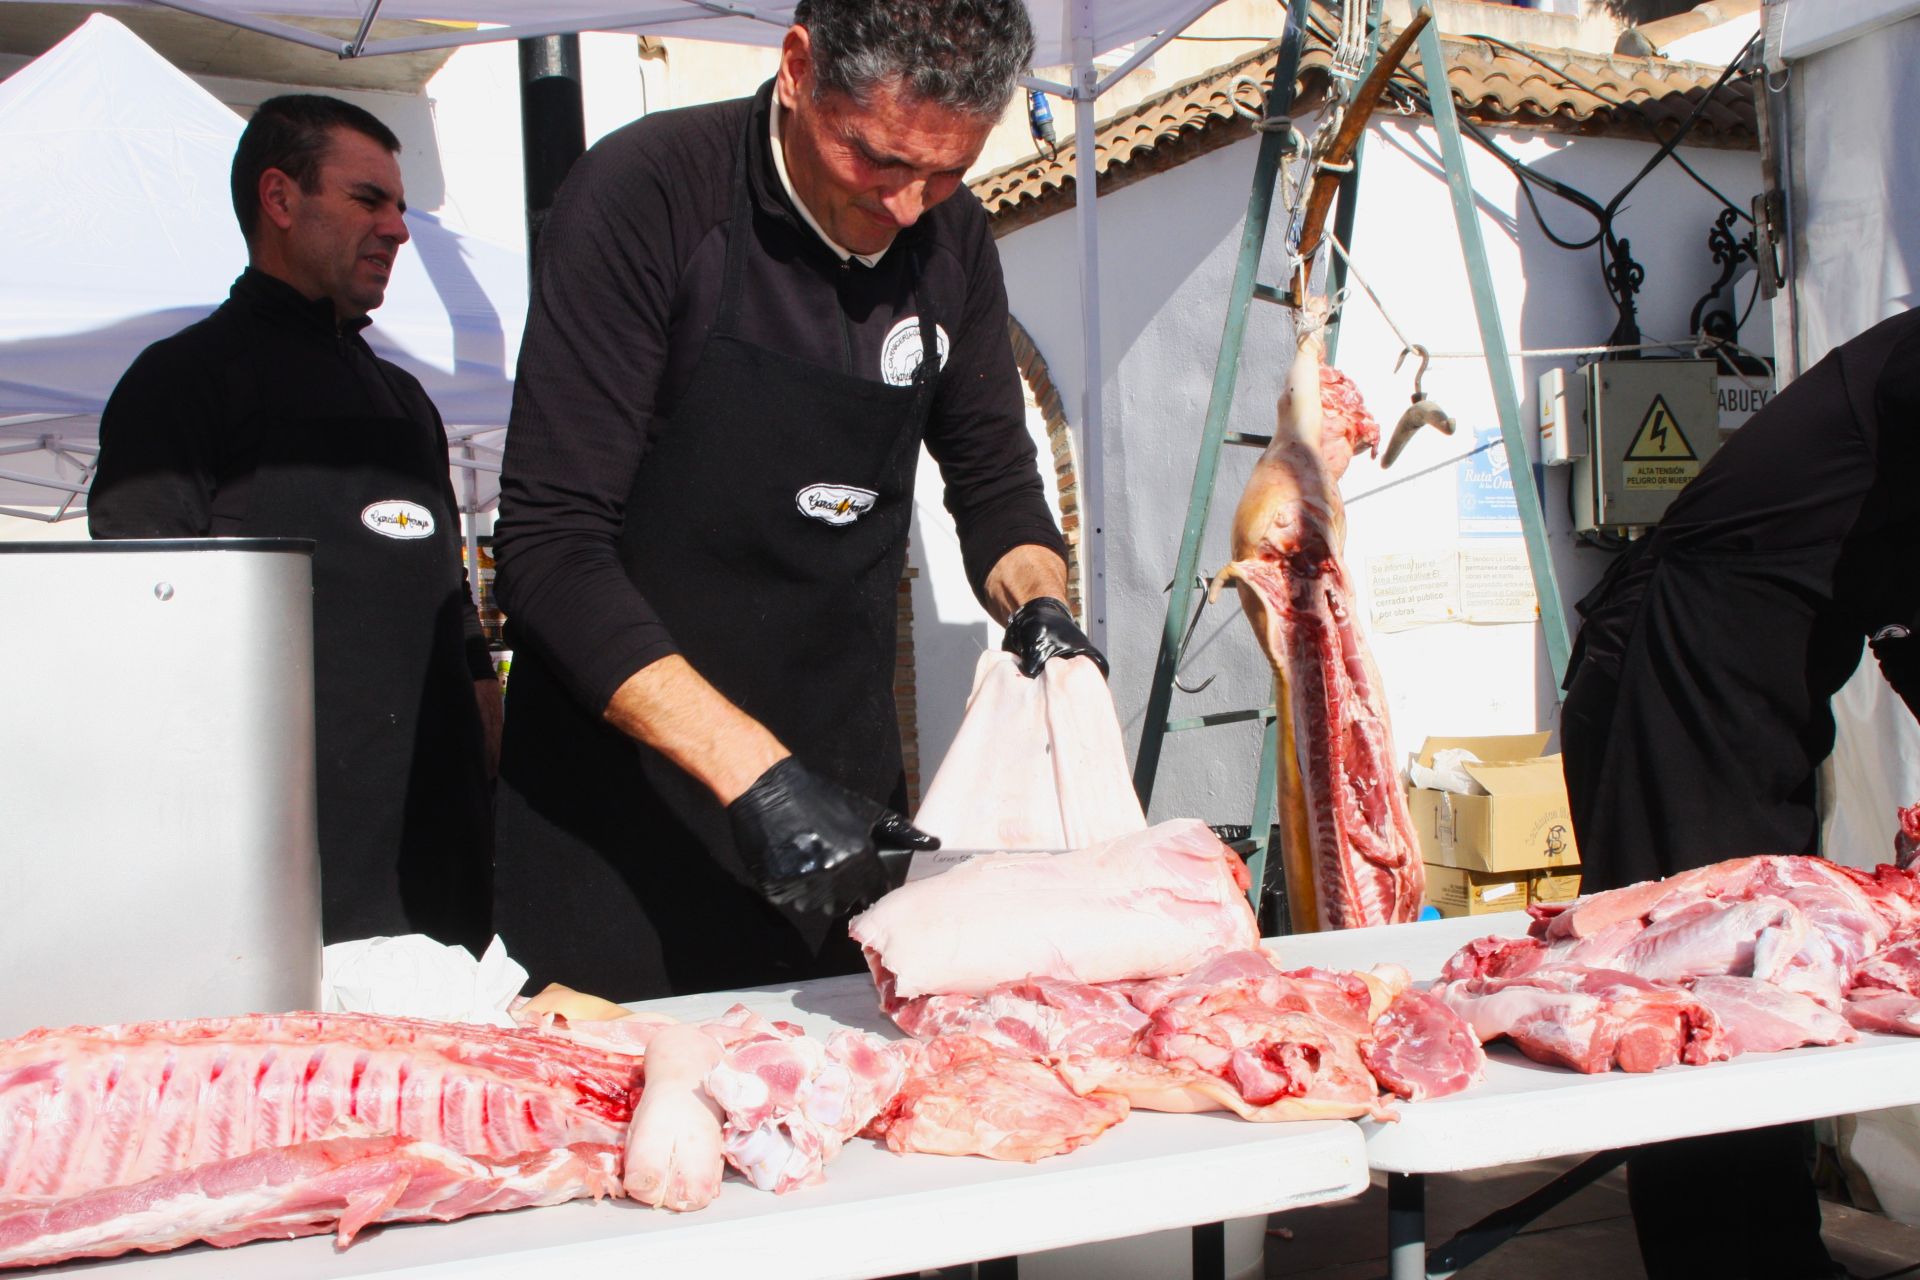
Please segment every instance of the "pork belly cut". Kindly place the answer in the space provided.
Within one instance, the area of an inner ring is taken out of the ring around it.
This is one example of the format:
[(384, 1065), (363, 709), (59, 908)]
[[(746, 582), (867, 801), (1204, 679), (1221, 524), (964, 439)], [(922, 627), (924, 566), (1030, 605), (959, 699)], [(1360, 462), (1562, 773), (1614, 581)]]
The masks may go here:
[(1076, 1149), (1126, 1117), (1127, 1099), (1101, 1089), (1075, 1093), (1049, 1066), (1001, 1051), (978, 1037), (951, 1035), (920, 1044), (901, 1088), (867, 1129), (895, 1151), (950, 1155), (974, 1155), (1029, 1162)]
[(1360, 1054), (1360, 1038), (1342, 1027), (1312, 1015), (1253, 1003), (1202, 1010), (1177, 1004), (1162, 1009), (1141, 1039), (1141, 1053), (1171, 1066), (1198, 1070), (1228, 1082), (1250, 1106), (1257, 1107), (1285, 1098), (1307, 1098), (1370, 1105), (1378, 1095), (1379, 1087)]
[(135, 1250), (158, 1252), (201, 1241), (223, 1247), (265, 1238), (288, 1238), (332, 1231), (342, 1249), (370, 1224), (428, 1220), (447, 1221), (477, 1213), (556, 1204), (577, 1198), (620, 1195), (618, 1148), (610, 1145), (578, 1144), (506, 1157), (469, 1157), (426, 1142), (387, 1136), (334, 1138), (257, 1151), (55, 1201), (0, 1201), (0, 1267), (36, 1266), (74, 1258), (109, 1257)]
[(582, 1144), (618, 1146), (631, 1116), (640, 1076), (640, 1060), (528, 1031), (368, 1015), (307, 1013), (35, 1031), (0, 1045), (0, 1197), (63, 1197), (123, 1185), (272, 1148), (290, 1147), (332, 1136), (343, 1126), (416, 1140), (456, 1152), (495, 1160)]
[(1260, 1105), (1250, 1102), (1233, 1082), (1189, 1064), (1170, 1063), (1137, 1053), (1118, 1057), (1070, 1059), (1057, 1065), (1058, 1074), (1076, 1093), (1101, 1093), (1122, 1096), (1134, 1109), (1184, 1114), (1225, 1111), (1252, 1122), (1369, 1118), (1381, 1120), (1395, 1119), (1395, 1111), (1373, 1090), (1336, 1097), (1333, 1093), (1277, 1097)]
[(979, 857), (942, 874), (906, 884), (851, 921), (850, 932), (865, 952), (886, 1010), (921, 995), (982, 995), (1004, 983), (1042, 976), (1081, 984), (1157, 977), (1191, 970), (1216, 951), (1254, 948), (1259, 937), (1246, 892), (1248, 878), (1241, 860), (1197, 820), (1181, 820), (1063, 854), (1005, 853)]
[(1147, 824), (1132, 784), (1121, 730), (1105, 678), (1089, 658), (1048, 660), (1038, 678), (1021, 676), (1013, 654), (992, 650), (981, 655), (963, 721), (913, 820), (922, 829), (941, 838), (946, 848), (964, 850), (1073, 850), (1143, 830)]

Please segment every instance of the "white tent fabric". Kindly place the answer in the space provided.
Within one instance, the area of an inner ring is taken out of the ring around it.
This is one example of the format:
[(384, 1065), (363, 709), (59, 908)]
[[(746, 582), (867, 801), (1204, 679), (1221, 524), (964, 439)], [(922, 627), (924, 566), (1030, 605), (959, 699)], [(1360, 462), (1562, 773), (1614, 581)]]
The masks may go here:
[[(96, 14), (66, 40), (0, 85), (0, 224), (8, 228), (0, 253), (0, 507), (41, 507), (79, 496), (104, 400), (142, 347), (181, 328), (216, 307), (247, 260), (230, 202), (228, 174), (243, 121), (112, 18)], [(504, 428), (527, 298), (523, 256), (451, 233), (429, 215), (409, 213), (412, 241), (401, 253), (386, 299), (367, 335), (377, 351), (419, 376), (466, 452), (486, 463), (498, 456), (487, 433)], [(483, 472), (464, 469), (462, 506), (484, 507), (498, 491)]]
[[(656, 0), (639, 4), (617, 0), (191, 0), (152, 7), (182, 9), (341, 53), (342, 42), (277, 21), (293, 14), (369, 24), (376, 18), (450, 21), (503, 27), (507, 30), (445, 32), (401, 39), (367, 40), (356, 50), (361, 56), (435, 48), (528, 35), (585, 31), (635, 31), (653, 35), (774, 46), (790, 22), (793, 0), (729, 0), (725, 3), (704, 3), (700, 0)], [(1035, 67), (1058, 66), (1075, 62), (1075, 38), (1090, 38), (1093, 52), (1105, 52), (1191, 20), (1192, 0), (1026, 0), (1036, 31)], [(78, 4), (98, 0), (61, 0)]]
[[(790, 20), (794, 5), (763, 0), (657, 0), (645, 9), (593, 0), (134, 0), (194, 13), (348, 57), (452, 47), (465, 44), (589, 30), (620, 31), (762, 45), (776, 45)], [(1033, 66), (1069, 66), (1071, 84), (1030, 80), (1029, 86), (1076, 100), (1077, 183), (1085, 189), (1094, 188), (1093, 122), (1097, 98), (1154, 50), (1217, 4), (1220, 0), (1025, 0), (1037, 35)], [(1078, 207), (1083, 341), (1083, 383), (1079, 416), (1084, 464), (1081, 498), (1094, 532), (1086, 544), (1088, 579), (1085, 585), (1089, 629), (1096, 643), (1105, 643), (1105, 546), (1101, 535), (1104, 488), (1102, 435), (1104, 366), (1101, 347), (1096, 200)], [(369, 38), (374, 21), (381, 18), (476, 23), (483, 28), (377, 40)], [(280, 21), (293, 14), (356, 21), (356, 36), (345, 42)], [(1136, 45), (1130, 57), (1101, 77), (1093, 61), (1096, 55)]]
[[(1912, 0), (1789, 0), (1768, 6), (1769, 83), (1785, 104), (1794, 332), (1775, 345), (1805, 369), (1850, 337), (1920, 302), (1920, 223), (1911, 212), (1920, 201), (1920, 135), (1910, 125), (1920, 113), (1920, 83), (1911, 70), (1920, 58), (1920, 4)], [(1868, 657), (1833, 703), (1840, 734), (1824, 778), (1824, 849), (1836, 859), (1869, 866), (1891, 855), (1896, 806), (1920, 802), (1920, 727)], [(1920, 1224), (1920, 1108), (1899, 1108), (1859, 1116), (1851, 1123), (1847, 1154), (1865, 1172), (1884, 1209), (1896, 1219)]]

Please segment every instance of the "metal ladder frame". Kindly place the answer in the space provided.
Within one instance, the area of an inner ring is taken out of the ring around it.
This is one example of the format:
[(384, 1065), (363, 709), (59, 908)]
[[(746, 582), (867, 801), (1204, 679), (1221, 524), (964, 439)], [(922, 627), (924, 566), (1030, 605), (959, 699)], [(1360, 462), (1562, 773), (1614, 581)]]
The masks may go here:
[[(1262, 901), (1275, 808), (1280, 730), (1273, 706), (1169, 720), (1174, 681), (1195, 607), (1193, 598), (1201, 548), (1224, 443), (1264, 447), (1270, 438), (1227, 430), (1251, 301), (1292, 302), (1291, 294), (1255, 279), (1272, 212), (1273, 194), (1287, 150), (1289, 131), (1263, 130), (1227, 310), (1134, 771), (1134, 785), (1144, 810), (1150, 804), (1167, 733), (1259, 719), (1263, 724), (1249, 852), (1250, 895), (1257, 913)], [(1549, 547), (1537, 485), (1523, 481), (1532, 474), (1520, 421), (1519, 398), (1466, 168), (1465, 149), (1447, 80), (1437, 13), (1417, 38), (1449, 189), (1510, 473), (1524, 480), (1513, 485), (1556, 690), (1564, 678), (1572, 644)], [(1266, 121), (1290, 121), (1304, 29), (1299, 13), (1310, 0), (1296, 0), (1290, 7), (1265, 111)], [(1334, 232), (1343, 244), (1351, 245), (1365, 133), (1341, 184)], [(1372, 0), (1368, 20), (1368, 66), (1377, 58), (1382, 0)], [(1337, 351), (1338, 315), (1327, 326), (1327, 360), (1331, 364)], [(1329, 267), (1335, 292), (1344, 281), (1345, 267), (1337, 253)], [(1432, 0), (1419, 0), (1418, 8), (1432, 9)]]

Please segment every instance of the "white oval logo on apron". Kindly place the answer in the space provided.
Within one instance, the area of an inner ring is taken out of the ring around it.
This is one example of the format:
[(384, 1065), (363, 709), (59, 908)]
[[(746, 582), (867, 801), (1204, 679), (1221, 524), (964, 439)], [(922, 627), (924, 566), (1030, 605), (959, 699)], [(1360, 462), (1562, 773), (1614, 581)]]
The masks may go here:
[[(882, 379), (890, 385), (903, 386), (910, 385), (923, 360), (923, 346), (920, 334), (920, 320), (916, 315), (898, 321), (889, 332), (881, 347), (880, 362)], [(943, 327), (934, 324), (936, 356), (942, 368), (948, 356), (949, 340)]]
[(371, 504), (364, 508), (361, 517), (363, 524), (371, 530), (386, 537), (405, 540), (428, 538), (435, 532), (434, 518), (425, 508), (415, 503), (401, 500), (386, 500)]
[(873, 508), (877, 497), (876, 491), (858, 487), (828, 484), (815, 484), (802, 489), (796, 495), (796, 504), (803, 515), (836, 526), (849, 525)]

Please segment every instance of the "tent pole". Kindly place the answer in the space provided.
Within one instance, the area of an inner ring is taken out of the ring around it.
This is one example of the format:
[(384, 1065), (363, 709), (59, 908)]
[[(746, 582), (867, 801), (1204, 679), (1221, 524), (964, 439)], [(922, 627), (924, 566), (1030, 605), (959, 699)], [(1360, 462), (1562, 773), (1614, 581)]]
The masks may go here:
[(1107, 646), (1104, 522), (1104, 436), (1102, 418), (1102, 361), (1098, 272), (1097, 203), (1097, 167), (1093, 134), (1099, 73), (1095, 67), (1093, 0), (1074, 0), (1073, 35), (1076, 167), (1075, 172), (1075, 208), (1080, 248), (1080, 282), (1083, 346), (1082, 435), (1079, 517), (1088, 580), (1083, 584), (1083, 616), (1091, 641), (1104, 650)]
[(533, 270), (540, 232), (554, 199), (572, 164), (585, 151), (585, 137), (580, 48), (578, 35), (553, 35), (519, 41), (519, 49), (523, 166), (527, 215), (529, 273)]

